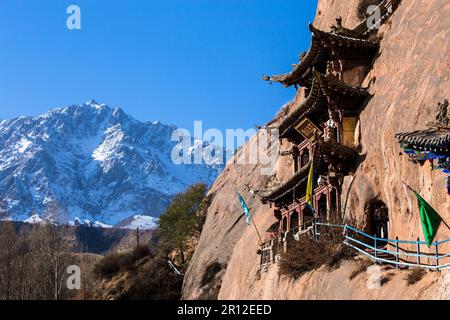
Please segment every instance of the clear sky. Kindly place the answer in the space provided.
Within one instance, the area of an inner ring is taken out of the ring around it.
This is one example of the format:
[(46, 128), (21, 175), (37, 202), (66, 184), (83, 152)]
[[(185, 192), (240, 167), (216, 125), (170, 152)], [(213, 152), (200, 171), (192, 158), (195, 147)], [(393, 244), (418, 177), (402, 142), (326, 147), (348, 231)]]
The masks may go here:
[[(270, 120), (283, 104), (294, 97), (294, 88), (285, 89), (280, 85), (271, 85), (261, 80), (263, 74), (283, 73), (291, 70), (291, 64), (298, 62), (298, 55), (311, 44), (307, 23), (314, 20), (317, 0), (63, 0), (0, 0), (0, 120), (23, 115), (38, 115), (55, 107), (81, 103), (91, 99), (122, 109), (141, 121), (157, 120), (191, 130), (194, 120), (202, 120), (204, 128), (242, 128), (247, 129)], [(67, 7), (74, 4), (81, 8), (81, 30), (68, 30), (66, 26)]]

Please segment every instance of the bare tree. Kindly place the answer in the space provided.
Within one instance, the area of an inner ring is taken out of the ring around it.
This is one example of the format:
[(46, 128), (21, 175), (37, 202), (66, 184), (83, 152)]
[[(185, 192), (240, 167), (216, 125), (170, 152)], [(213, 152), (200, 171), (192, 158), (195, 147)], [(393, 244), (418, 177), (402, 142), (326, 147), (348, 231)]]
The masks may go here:
[(62, 298), (63, 288), (66, 278), (66, 270), (70, 262), (70, 242), (68, 238), (67, 227), (63, 226), (58, 226), (49, 224), (36, 229), (32, 238), (32, 250), (34, 250), (35, 256), (41, 278), (41, 283), (45, 298), (50, 299), (58, 300)]
[(0, 297), (4, 300), (9, 300), (14, 298), (13, 290), (14, 291), (13, 286), (15, 282), (14, 280), (15, 274), (15, 261), (17, 254), (17, 248), (16, 241), (17, 239), (15, 227), (12, 222), (7, 221), (1, 223), (0, 228)]

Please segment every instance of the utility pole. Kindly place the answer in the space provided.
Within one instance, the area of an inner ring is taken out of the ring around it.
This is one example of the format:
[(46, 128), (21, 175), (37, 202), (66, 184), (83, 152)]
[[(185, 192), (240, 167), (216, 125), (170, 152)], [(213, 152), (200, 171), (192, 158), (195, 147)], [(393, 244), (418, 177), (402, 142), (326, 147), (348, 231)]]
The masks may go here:
[(136, 246), (139, 246), (140, 239), (139, 238), (139, 228), (136, 228)]

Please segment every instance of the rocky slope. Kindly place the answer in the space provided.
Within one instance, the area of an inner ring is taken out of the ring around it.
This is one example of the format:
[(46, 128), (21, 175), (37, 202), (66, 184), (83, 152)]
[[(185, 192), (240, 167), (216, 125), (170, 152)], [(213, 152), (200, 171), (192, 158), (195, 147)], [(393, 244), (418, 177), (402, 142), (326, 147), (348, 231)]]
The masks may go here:
[[(366, 160), (358, 167), (350, 193), (347, 211), (364, 225), (366, 218), (363, 207), (370, 198), (379, 197), (388, 206), (390, 219), (389, 236), (412, 240), (422, 235), (417, 206), (414, 197), (404, 191), (401, 181), (405, 181), (424, 196), (446, 221), (450, 221), (449, 199), (445, 187), (446, 175), (439, 171), (431, 171), (428, 165), (420, 166), (409, 162), (406, 157), (399, 154), (401, 150), (394, 136), (396, 132), (418, 129), (426, 129), (425, 123), (433, 120), (438, 102), (450, 97), (449, 71), (450, 35), (450, 4), (447, 0), (403, 1), (389, 21), (382, 26), (379, 32), (383, 37), (379, 54), (363, 84), (374, 96), (360, 115), (362, 152)], [(439, 288), (446, 273), (429, 275), (428, 290), (421, 296), (417, 291), (419, 287), (401, 285), (402, 291), (388, 285), (376, 293), (369, 292), (362, 282), (345, 282), (345, 286), (340, 287), (345, 273), (350, 273), (351, 266), (346, 265), (334, 272), (319, 271), (310, 273), (295, 282), (279, 276), (274, 268), (259, 276), (258, 239), (254, 228), (246, 226), (243, 218), (238, 219), (242, 211), (233, 194), (233, 186), (245, 191), (248, 184), (254, 189), (263, 188), (269, 178), (261, 175), (259, 166), (242, 166), (230, 161), (224, 171), (214, 184), (211, 191), (216, 195), (209, 209), (207, 220), (196, 251), (185, 277), (182, 296), (187, 299), (207, 298), (236, 299), (250, 299), (273, 298), (286, 299), (309, 298), (335, 299), (340, 298), (368, 299), (381, 298), (448, 298), (448, 287), (446, 297)], [(330, 0), (319, 0), (314, 26), (327, 31), (338, 16), (342, 16), (344, 26), (351, 28), (357, 25), (356, 10), (359, 0), (340, 1)], [(273, 210), (267, 205), (262, 205), (257, 197), (245, 192), (259, 230), (265, 231), (274, 221)], [(277, 180), (284, 181), (291, 171), (291, 165), (285, 157), (278, 160)], [(205, 283), (203, 279), (208, 267), (217, 262), (222, 268)], [(292, 104), (283, 112), (295, 109), (303, 99), (301, 90)], [(442, 226), (436, 240), (450, 238), (450, 232)], [(348, 178), (343, 191), (344, 196), (352, 178)], [(254, 143), (259, 138), (254, 136), (250, 143)]]
[[(114, 225), (122, 222), (122, 226), (139, 224), (139, 219), (147, 225), (151, 222), (149, 216), (144, 222), (142, 215), (157, 217), (165, 208), (173, 196), (187, 188), (191, 184), (199, 182), (212, 183), (223, 166), (219, 163), (196, 165), (175, 165), (171, 159), (171, 153), (177, 142), (171, 140), (172, 132), (177, 128), (156, 122), (140, 122), (128, 115), (120, 108), (113, 108), (91, 101), (84, 104), (55, 109), (37, 117), (22, 117), (0, 122), (0, 218), (5, 219), (38, 221), (42, 219), (63, 223), (88, 220), (92, 222), (99, 221), (98, 225)], [(203, 145), (192, 141), (191, 153)]]

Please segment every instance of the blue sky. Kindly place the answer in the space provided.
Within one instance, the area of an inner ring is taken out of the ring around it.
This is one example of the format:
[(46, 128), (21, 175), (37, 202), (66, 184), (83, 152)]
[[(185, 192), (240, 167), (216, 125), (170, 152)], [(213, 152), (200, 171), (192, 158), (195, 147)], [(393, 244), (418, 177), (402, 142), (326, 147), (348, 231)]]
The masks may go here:
[[(55, 107), (81, 103), (91, 99), (116, 107), (121, 107), (129, 114), (142, 121), (158, 120), (191, 130), (194, 120), (203, 120), (203, 128), (250, 128), (257, 124), (262, 124), (271, 119), (283, 104), (294, 97), (294, 88), (285, 89), (280, 85), (271, 85), (261, 80), (262, 75), (289, 71), (301, 51), (309, 49), (310, 39), (307, 23), (315, 18), (316, 0), (83, 0), (1, 0), (0, 8), (0, 120), (23, 115), (37, 115)], [(82, 29), (69, 31), (66, 27), (66, 8), (73, 3), (81, 8)]]

